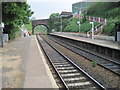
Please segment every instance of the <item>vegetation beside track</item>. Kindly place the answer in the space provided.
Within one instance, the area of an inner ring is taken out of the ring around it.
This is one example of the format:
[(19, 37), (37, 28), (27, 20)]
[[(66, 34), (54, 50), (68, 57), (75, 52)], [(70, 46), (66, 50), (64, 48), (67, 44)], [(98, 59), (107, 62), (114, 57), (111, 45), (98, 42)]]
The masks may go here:
[(27, 2), (2, 2), (2, 17), (3, 15), (2, 20), (4, 23), (5, 24), (4, 33), (7, 33), (9, 35), (9, 39), (14, 39), (16, 35), (15, 33), (21, 30), (18, 28), (23, 24), (28, 24), (30, 21), (29, 17), (33, 14), (32, 9), (31, 11), (29, 4), (28, 6)]
[[(103, 34), (112, 35), (113, 36), (115, 32), (115, 23), (117, 23), (120, 19), (120, 1), (118, 2), (98, 2), (91, 5), (88, 9), (88, 15), (96, 17), (100, 17), (108, 19), (107, 20), (107, 24), (104, 28), (103, 30)], [(103, 7), (105, 8), (102, 8)]]
[[(90, 4), (92, 5), (88, 7), (87, 11), (87, 15), (89, 16), (98, 17), (105, 18), (107, 19), (107, 23), (105, 27), (103, 29), (103, 34), (114, 36), (115, 31), (116, 27), (115, 29), (115, 23), (119, 21), (120, 19), (120, 2), (97, 2), (92, 4)], [(79, 21), (79, 19), (77, 18), (72, 17), (71, 19), (62, 19), (62, 31), (65, 32), (78, 32), (79, 30), (79, 26), (77, 25), (77, 21)], [(54, 13), (50, 15), (50, 19), (53, 18), (51, 19), (56, 18), (58, 18), (59, 20), (55, 22), (50, 23), (50, 30), (55, 29), (55, 31), (61, 31), (61, 22), (60, 18), (59, 17), (61, 16), (57, 13)], [(91, 25), (90, 25), (88, 20), (87, 22), (85, 18), (81, 19), (80, 20), (81, 24), (80, 28), (80, 32), (84, 32), (85, 33), (91, 29)], [(85, 17), (86, 13), (86, 11), (81, 15)], [(99, 24), (100, 23), (95, 23), (95, 26)]]

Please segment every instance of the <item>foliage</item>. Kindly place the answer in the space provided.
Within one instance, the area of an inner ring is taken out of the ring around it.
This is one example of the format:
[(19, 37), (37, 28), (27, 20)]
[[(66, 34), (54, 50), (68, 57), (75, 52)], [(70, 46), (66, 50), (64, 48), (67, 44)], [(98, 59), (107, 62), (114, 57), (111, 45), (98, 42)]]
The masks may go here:
[(120, 7), (116, 8), (115, 8), (105, 12), (105, 17), (109, 18), (110, 20), (110, 18), (115, 19), (119, 17), (119, 21), (120, 19)]
[(15, 37), (15, 32), (19, 30), (18, 26), (22, 25), (24, 23), (25, 24), (29, 23), (29, 18), (33, 13), (31, 10), (29, 5), (25, 2), (3, 2), (2, 5), (2, 17), (3, 15), (2, 19), (5, 25), (4, 32), (4, 33), (8, 33), (9, 34), (9, 38), (12, 39), (16, 38)]
[(113, 23), (108, 23), (104, 28), (103, 33), (108, 35), (113, 36), (115, 32), (115, 24)]
[(87, 11), (88, 15), (93, 16), (107, 18), (114, 18), (120, 15), (120, 2), (99, 2), (92, 4), (88, 9), (88, 13)]
[(59, 31), (60, 29), (60, 27), (61, 23), (59, 22), (54, 22), (54, 27), (55, 31)]
[(47, 34), (47, 27), (43, 25), (39, 25), (37, 26), (36, 26), (34, 30), (35, 30), (35, 33), (40, 33)]
[[(76, 18), (72, 18), (72, 19), (64, 30), (66, 32), (79, 32), (79, 26), (77, 25), (77, 21), (80, 19)], [(91, 28), (90, 21), (87, 21), (83, 22), (80, 26), (80, 32), (89, 32), (87, 31), (91, 30)], [(99, 24), (95, 22), (94, 21), (95, 25), (95, 26)], [(83, 19), (79, 20), (82, 21), (83, 21)]]
[[(80, 32), (87, 32), (91, 29), (91, 25), (88, 23), (91, 21), (86, 21), (86, 16), (85, 16), (86, 14), (90, 16), (92, 16), (106, 18), (108, 23), (105, 27), (104, 29), (104, 33), (110, 35), (114, 35), (115, 28), (115, 24), (114, 23), (119, 21), (120, 19), (120, 2), (92, 2), (91, 6), (89, 6), (87, 12), (85, 11), (82, 13), (83, 19), (80, 19), (80, 24), (81, 22), (80, 28)], [(71, 20), (67, 19), (62, 19), (62, 30), (65, 32), (78, 32), (79, 30), (79, 26), (77, 25), (77, 21), (79, 21), (79, 18), (72, 18)], [(59, 14), (57, 13), (53, 13), (52, 15), (51, 13), (50, 20), (51, 18), (50, 22), (50, 26), (52, 30), (53, 28), (57, 31), (60, 31), (61, 21), (61, 20), (56, 21), (52, 21), (53, 18), (59, 18)], [(99, 24), (99, 23), (94, 22), (95, 24), (95, 26)]]
[(66, 32), (78, 32), (78, 28), (79, 29), (77, 24), (78, 18), (72, 18), (72, 19), (68, 24), (64, 30)]
[(119, 21), (120, 19), (120, 1), (118, 2), (98, 2), (94, 4), (91, 6), (90, 7), (88, 10), (88, 15), (92, 16), (99, 17), (107, 18), (107, 24), (104, 28), (103, 30), (103, 34), (112, 35), (114, 35), (115, 31), (115, 23)]
[(84, 15), (83, 17), (80, 21), (82, 25), (86, 20), (86, 17)]
[(32, 26), (31, 21), (29, 24), (25, 24), (25, 28), (26, 27), (28, 31), (32, 31)]
[(90, 25), (89, 21), (87, 21), (82, 24), (81, 25), (81, 32), (87, 32), (91, 30), (91, 23)]
[(64, 30), (67, 26), (69, 22), (69, 20), (67, 19), (62, 19), (62, 26), (63, 32)]
[[(81, 32), (85, 32), (86, 33), (91, 30), (92, 26), (90, 23), (90, 21), (86, 21), (82, 24), (81, 25)], [(94, 22), (94, 27), (98, 25), (100, 23)]]
[(58, 13), (52, 13), (49, 18), (52, 19), (61, 17), (60, 16), (60, 14)]
[(60, 22), (60, 17), (59, 13), (52, 13), (49, 18), (50, 20), (49, 19), (49, 24), (50, 28), (49, 26), (50, 30), (54, 29), (55, 31), (59, 31), (60, 29), (60, 24), (59, 20)]

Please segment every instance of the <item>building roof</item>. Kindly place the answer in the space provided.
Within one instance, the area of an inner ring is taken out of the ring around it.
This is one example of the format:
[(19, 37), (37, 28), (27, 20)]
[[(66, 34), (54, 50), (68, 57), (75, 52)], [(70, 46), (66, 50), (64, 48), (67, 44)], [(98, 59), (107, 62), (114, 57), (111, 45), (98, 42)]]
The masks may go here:
[(67, 16), (72, 15), (72, 12), (70, 12), (62, 11), (60, 15), (69, 15)]

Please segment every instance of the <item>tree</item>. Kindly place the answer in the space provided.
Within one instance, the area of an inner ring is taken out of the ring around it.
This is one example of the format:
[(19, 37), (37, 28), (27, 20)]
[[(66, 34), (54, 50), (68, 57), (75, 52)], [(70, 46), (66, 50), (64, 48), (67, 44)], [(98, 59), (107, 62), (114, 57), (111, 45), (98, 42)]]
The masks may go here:
[(60, 22), (54, 22), (54, 29), (57, 31), (61, 30), (60, 29), (60, 24), (61, 26)]
[(62, 26), (63, 32), (64, 30), (67, 26), (69, 22), (69, 19), (62, 19)]
[(105, 27), (103, 29), (103, 33), (109, 35), (114, 35), (115, 31), (116, 26), (115, 28), (115, 22), (118, 22), (120, 19), (120, 1), (118, 2), (98, 2), (94, 4), (88, 8), (88, 15), (96, 17), (100, 17), (105, 18), (107, 19), (107, 23)]
[(52, 13), (49, 17), (50, 21), (49, 19), (49, 24), (50, 28), (49, 26), (50, 30), (55, 29), (55, 31), (59, 31), (60, 30), (60, 26), (59, 17), (60, 17), (59, 13)]
[(29, 18), (33, 13), (31, 10), (29, 5), (25, 2), (3, 2), (2, 5), (2, 17), (3, 15), (2, 19), (5, 25), (4, 32), (4, 33), (8, 33), (9, 34), (9, 38), (12, 39), (16, 38), (15, 37), (15, 32), (20, 29), (17, 27), (21, 25), (24, 23), (24, 24), (29, 23)]
[[(120, 9), (120, 1), (118, 2), (98, 2), (93, 4), (89, 7), (87, 12), (89, 16), (90, 15), (100, 17), (106, 18), (110, 19), (108, 18), (114, 18), (120, 15), (119, 11)], [(102, 7), (103, 7), (103, 8), (102, 9)]]
[(61, 17), (60, 16), (60, 14), (58, 13), (52, 13), (49, 18), (52, 19)]
[(76, 18), (72, 18), (72, 19), (65, 28), (64, 31), (71, 32), (78, 32), (79, 28), (78, 29), (77, 21), (80, 19)]

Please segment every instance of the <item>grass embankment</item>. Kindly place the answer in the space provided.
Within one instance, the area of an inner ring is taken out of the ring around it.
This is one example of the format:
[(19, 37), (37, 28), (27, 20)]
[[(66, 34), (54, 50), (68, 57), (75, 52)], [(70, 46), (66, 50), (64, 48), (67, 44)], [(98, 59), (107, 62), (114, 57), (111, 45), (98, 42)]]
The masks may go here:
[(25, 28), (26, 27), (28, 31), (32, 31), (32, 24), (30, 22), (29, 24), (25, 24)]
[[(77, 23), (78, 19), (77, 18), (73, 18), (68, 24), (63, 31), (66, 32), (79, 32), (79, 25)], [(90, 23), (90, 21), (86, 21), (82, 22), (82, 20), (80, 20), (82, 24), (80, 26), (80, 32), (86, 33), (91, 30), (92, 26)], [(94, 21), (94, 25), (96, 26), (100, 23), (95, 22)]]
[(103, 34), (111, 35), (114, 36), (115, 31), (116, 27), (115, 29), (115, 23), (119, 22), (120, 18), (120, 1), (118, 2), (99, 2), (92, 4), (93, 5), (89, 7), (88, 10), (88, 14), (89, 16), (100, 17), (108, 19), (107, 20), (107, 24), (104, 28), (103, 30)]
[[(86, 33), (91, 30), (92, 26), (90, 23), (90, 21), (88, 21), (84, 22), (82, 25), (81, 23), (81, 28), (82, 32), (85, 32)], [(95, 22), (94, 23), (94, 27), (95, 27), (100, 23)]]

